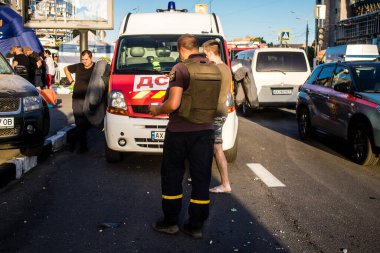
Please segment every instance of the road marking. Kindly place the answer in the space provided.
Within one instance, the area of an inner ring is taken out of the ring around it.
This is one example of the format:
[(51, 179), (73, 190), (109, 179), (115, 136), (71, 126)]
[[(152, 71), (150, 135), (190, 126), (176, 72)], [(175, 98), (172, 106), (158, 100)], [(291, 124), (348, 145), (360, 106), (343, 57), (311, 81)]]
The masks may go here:
[(250, 168), (251, 172), (252, 171), (269, 187), (285, 187), (285, 185), (274, 176), (260, 164), (258, 163), (250, 163), (246, 165)]

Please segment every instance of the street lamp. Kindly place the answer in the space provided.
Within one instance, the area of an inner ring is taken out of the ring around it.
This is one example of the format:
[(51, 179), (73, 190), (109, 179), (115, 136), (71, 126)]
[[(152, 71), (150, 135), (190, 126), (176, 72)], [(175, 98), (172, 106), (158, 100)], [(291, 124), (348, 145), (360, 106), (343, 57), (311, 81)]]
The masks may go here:
[[(309, 19), (305, 18), (306, 22), (306, 32), (305, 47), (305, 52), (307, 56), (308, 54), (308, 39), (309, 33), (308, 20)], [(293, 14), (297, 14), (293, 11), (289, 11)], [(297, 20), (301, 20), (301, 18), (297, 17), (296, 18)]]

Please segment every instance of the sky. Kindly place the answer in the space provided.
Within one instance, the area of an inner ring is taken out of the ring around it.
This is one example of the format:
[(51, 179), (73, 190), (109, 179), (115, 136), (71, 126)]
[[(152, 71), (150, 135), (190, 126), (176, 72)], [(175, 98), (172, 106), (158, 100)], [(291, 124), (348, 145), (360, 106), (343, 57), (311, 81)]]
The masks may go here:
[[(176, 0), (176, 9), (188, 9), (189, 12), (194, 12), (195, 4), (209, 4), (209, 11), (215, 13), (221, 20), (225, 36), (228, 41), (239, 38), (243, 38), (249, 35), (256, 37), (263, 37), (267, 43), (273, 42), (274, 44), (278, 44), (278, 34), (283, 30), (290, 30), (291, 38), (291, 43), (305, 43), (306, 37), (306, 30), (307, 22), (309, 25), (309, 37), (308, 41), (310, 45), (314, 39), (315, 29), (314, 8), (315, 0), (236, 0)], [(106, 42), (112, 42), (116, 41), (122, 19), (130, 12), (154, 12), (158, 9), (167, 9), (168, 0), (114, 0), (114, 30), (106, 30)]]

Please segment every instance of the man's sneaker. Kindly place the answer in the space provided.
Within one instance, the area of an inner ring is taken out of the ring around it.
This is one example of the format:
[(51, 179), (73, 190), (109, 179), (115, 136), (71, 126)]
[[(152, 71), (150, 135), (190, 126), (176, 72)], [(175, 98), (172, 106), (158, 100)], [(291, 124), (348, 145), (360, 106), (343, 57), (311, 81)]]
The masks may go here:
[(197, 239), (201, 239), (203, 236), (202, 231), (201, 229), (197, 229), (193, 228), (188, 224), (184, 224), (181, 228), (182, 232), (192, 237), (193, 238)]
[(152, 226), (154, 230), (159, 232), (173, 235), (178, 233), (179, 232), (179, 228), (177, 224), (169, 224), (164, 221), (157, 221), (152, 224)]

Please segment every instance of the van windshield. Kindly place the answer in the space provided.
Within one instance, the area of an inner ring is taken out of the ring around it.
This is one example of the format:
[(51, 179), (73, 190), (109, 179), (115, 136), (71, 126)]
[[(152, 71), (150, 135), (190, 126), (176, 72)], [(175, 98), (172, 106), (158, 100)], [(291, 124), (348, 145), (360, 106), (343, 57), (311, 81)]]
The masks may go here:
[[(115, 73), (126, 74), (130, 74), (145, 73), (143, 74), (168, 73), (174, 65), (180, 61), (178, 52), (177, 51), (177, 41), (180, 35), (136, 35), (134, 36), (122, 36), (119, 40), (115, 64)], [(224, 62), (227, 62), (226, 57), (226, 53), (224, 49), (224, 41), (222, 37), (218, 36), (203, 35), (198, 37), (197, 35), (199, 47), (205, 42), (212, 39), (220, 42), (221, 47), (222, 49), (221, 56)], [(199, 52), (203, 52), (202, 47)]]
[(267, 72), (271, 71), (288, 72), (307, 72), (307, 67), (306, 60), (304, 54), (301, 52), (259, 52), (257, 57), (256, 70), (258, 72)]

